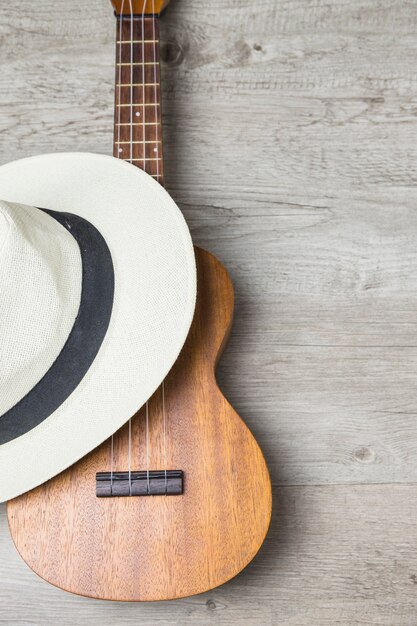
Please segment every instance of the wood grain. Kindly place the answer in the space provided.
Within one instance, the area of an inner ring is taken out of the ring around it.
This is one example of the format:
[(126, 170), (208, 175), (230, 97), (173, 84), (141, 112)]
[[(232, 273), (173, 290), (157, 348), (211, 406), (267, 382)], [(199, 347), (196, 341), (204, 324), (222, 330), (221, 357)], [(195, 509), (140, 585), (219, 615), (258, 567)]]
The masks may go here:
[[(415, 554), (417, 531), (415, 516), (417, 505), (417, 485), (328, 485), (324, 486), (294, 486), (276, 487), (274, 493), (275, 508), (270, 532), (259, 555), (244, 572), (226, 585), (206, 594), (174, 602), (141, 604), (104, 603), (66, 594), (39, 579), (23, 564), (6, 532), (0, 535), (0, 566), (1, 585), (0, 625), (52, 626), (58, 622), (66, 626), (81, 624), (88, 626), (140, 625), (149, 626), (207, 626), (211, 624), (226, 626), (274, 626), (283, 624), (291, 626), (415, 626), (417, 566)], [(7, 524), (3, 510), (0, 522), (2, 529)]]
[[(182, 353), (165, 381), (166, 443), (165, 447), (161, 388), (149, 402), (149, 455), (147, 455), (145, 408), (132, 421), (131, 446), (129, 442), (129, 424), (114, 437), (113, 463), (111, 442), (107, 442), (71, 468), (38, 488), (8, 503), (9, 526), (15, 545), (28, 565), (45, 580), (67, 591), (95, 598), (134, 601), (164, 600), (197, 594), (222, 584), (240, 572), (258, 552), (268, 530), (271, 514), (271, 489), (268, 471), (261, 451), (252, 435), (218, 389), (214, 376), (214, 369), (230, 329), (233, 309), (233, 289), (225, 269), (211, 254), (197, 249), (198, 299), (193, 323)], [(96, 473), (104, 471), (128, 471), (130, 453), (133, 457), (133, 470), (178, 469), (184, 471), (184, 493), (180, 496), (96, 498)]]
[[(417, 147), (416, 4), (411, 2), (359, 0), (261, 0), (256, 6), (249, 0), (174, 0), (164, 16), (162, 27), (166, 186), (183, 210), (197, 243), (215, 253), (230, 271), (236, 292), (235, 320), (229, 344), (217, 371), (221, 387), (263, 446), (276, 488), (276, 514), (267, 546), (243, 574), (218, 590), (187, 601), (145, 606), (105, 604), (69, 596), (41, 582), (21, 561), (12, 548), (4, 517), (0, 526), (0, 617), (6, 625), (143, 624), (163, 626), (181, 624), (328, 626), (353, 625), (416, 626), (417, 597), (411, 576), (416, 573), (414, 512), (416, 507), (417, 409), (417, 320), (416, 177)], [(47, 0), (20, 0), (19, 6), (0, 2), (0, 162), (45, 151), (85, 149), (109, 154), (112, 150), (114, 20), (106, 0), (72, 0), (58, 16)]]

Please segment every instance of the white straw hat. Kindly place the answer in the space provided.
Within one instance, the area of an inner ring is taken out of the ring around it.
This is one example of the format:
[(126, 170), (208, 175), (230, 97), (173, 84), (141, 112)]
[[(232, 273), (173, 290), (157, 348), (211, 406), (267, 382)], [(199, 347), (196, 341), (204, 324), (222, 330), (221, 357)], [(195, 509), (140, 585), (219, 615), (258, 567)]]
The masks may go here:
[(146, 401), (158, 387), (176, 360), (186, 338), (193, 317), (196, 294), (196, 270), (192, 241), (181, 212), (164, 189), (149, 176), (134, 166), (112, 157), (82, 153), (40, 155), (0, 166), (0, 270), (0, 501), (10, 499), (42, 483), (65, 469), (96, 447), (123, 425)]

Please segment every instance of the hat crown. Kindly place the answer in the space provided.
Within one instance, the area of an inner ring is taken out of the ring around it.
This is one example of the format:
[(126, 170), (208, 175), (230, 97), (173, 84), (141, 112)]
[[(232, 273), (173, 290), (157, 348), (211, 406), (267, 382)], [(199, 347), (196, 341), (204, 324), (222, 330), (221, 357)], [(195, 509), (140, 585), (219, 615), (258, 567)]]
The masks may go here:
[(80, 250), (76, 241), (54, 218), (38, 208), (0, 201), (0, 416), (17, 404), (39, 381), (50, 368), (64, 346), (75, 320), (80, 302), (82, 282), (82, 267)]

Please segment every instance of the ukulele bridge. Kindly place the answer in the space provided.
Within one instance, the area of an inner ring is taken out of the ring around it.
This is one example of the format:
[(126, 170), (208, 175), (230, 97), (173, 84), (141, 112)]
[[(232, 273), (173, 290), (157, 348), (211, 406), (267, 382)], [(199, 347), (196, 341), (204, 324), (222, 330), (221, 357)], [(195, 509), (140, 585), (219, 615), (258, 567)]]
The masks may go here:
[(96, 475), (96, 497), (144, 496), (167, 495), (181, 495), (183, 492), (183, 472), (180, 470), (155, 470), (151, 471), (111, 472), (98, 472)]

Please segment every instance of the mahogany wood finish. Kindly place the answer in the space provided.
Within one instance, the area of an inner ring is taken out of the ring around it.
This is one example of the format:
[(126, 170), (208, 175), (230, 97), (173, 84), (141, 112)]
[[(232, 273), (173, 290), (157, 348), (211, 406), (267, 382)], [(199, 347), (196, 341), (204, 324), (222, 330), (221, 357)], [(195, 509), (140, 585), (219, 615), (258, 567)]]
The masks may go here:
[[(208, 253), (197, 249), (199, 299), (191, 331), (180, 357), (165, 382), (167, 425), (167, 469), (182, 469), (184, 473), (184, 494), (180, 496), (97, 498), (95, 491), (96, 473), (110, 467), (111, 442), (106, 443), (68, 470), (46, 484), (8, 503), (9, 525), (16, 547), (28, 565), (49, 582), (68, 591), (97, 598), (117, 600), (158, 600), (176, 598), (199, 593), (220, 585), (241, 571), (256, 554), (267, 532), (271, 511), (271, 493), (268, 471), (261, 451), (250, 432), (218, 389), (214, 375), (214, 366), (225, 340), (232, 319), (233, 291), (228, 275), (220, 263)], [(163, 467), (161, 393), (160, 389), (150, 401), (150, 465), (152, 469)], [(145, 422), (143, 409), (132, 423), (132, 437), (135, 468), (146, 469)], [(115, 471), (124, 471), (128, 466), (128, 426), (124, 426), (115, 440)]]
[[(145, 407), (112, 438), (72, 467), (44, 485), (8, 503), (9, 525), (16, 547), (29, 566), (50, 583), (74, 593), (102, 599), (141, 601), (173, 599), (200, 593), (220, 585), (241, 571), (257, 553), (267, 532), (271, 515), (271, 484), (263, 454), (251, 433), (221, 393), (215, 381), (215, 367), (231, 327), (233, 307), (233, 289), (225, 268), (209, 253), (196, 248), (198, 295), (194, 320), (182, 352), (163, 385), (149, 401), (148, 430)], [(141, 167), (159, 181), (163, 181), (162, 143), (159, 72), (158, 17), (118, 19), (114, 154)], [(183, 472), (182, 495), (161, 495), (150, 497), (96, 497), (96, 474), (103, 472), (126, 472), (132, 459), (132, 471), (157, 470), (179, 470)]]

